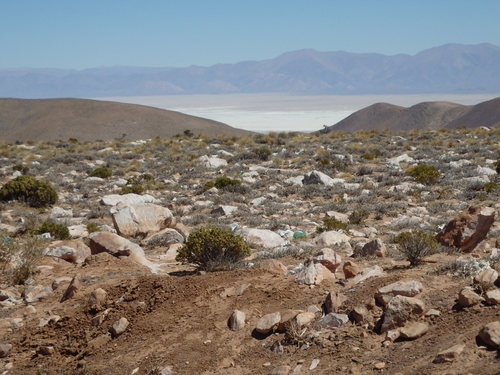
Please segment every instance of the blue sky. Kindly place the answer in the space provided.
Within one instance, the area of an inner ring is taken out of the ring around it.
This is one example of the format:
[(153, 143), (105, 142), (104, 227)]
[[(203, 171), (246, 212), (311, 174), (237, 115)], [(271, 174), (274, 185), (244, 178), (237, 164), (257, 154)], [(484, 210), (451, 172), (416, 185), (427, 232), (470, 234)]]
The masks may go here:
[(173, 66), (206, 65), (272, 58), (284, 52), (305, 48), (312, 48), (322, 51), (344, 50), (353, 52), (406, 53), (413, 54), (421, 50), (451, 42), (469, 44), (486, 42), (500, 45), (500, 1), (496, 0), (329, 0), (58, 0), (1, 0), (0, 5), (0, 68), (26, 67), (87, 68), (101, 66)]

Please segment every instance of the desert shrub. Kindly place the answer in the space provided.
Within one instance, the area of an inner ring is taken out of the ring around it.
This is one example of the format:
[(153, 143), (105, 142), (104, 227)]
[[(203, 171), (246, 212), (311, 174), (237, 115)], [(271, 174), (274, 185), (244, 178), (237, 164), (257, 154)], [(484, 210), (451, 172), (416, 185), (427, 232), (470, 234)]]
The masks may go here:
[(499, 175), (500, 173), (500, 159), (497, 159), (497, 160), (494, 165), (495, 165), (496, 171)]
[(349, 216), (349, 222), (352, 224), (360, 224), (369, 217), (369, 212), (366, 210), (362, 209), (357, 209), (359, 210), (354, 210)]
[(263, 161), (267, 161), (271, 155), (272, 153), (270, 149), (266, 147), (261, 147), (257, 149), (254, 152), (259, 160)]
[(58, 199), (56, 191), (48, 181), (43, 180), (39, 180), (31, 176), (20, 176), (4, 184), (0, 190), (0, 200), (4, 201), (13, 200), (17, 200), (25, 202), (33, 207), (42, 207), (54, 204)]
[(21, 164), (17, 164), (13, 166), (13, 170), (15, 171), (19, 171), (20, 172), (24, 175), (26, 175), (28, 173), (29, 169), (29, 167)]
[(485, 183), (483, 188), (487, 193), (491, 193), (495, 191), (500, 189), (500, 183), (494, 182), (488, 182), (486, 183)]
[(341, 221), (331, 217), (327, 217), (323, 218), (323, 225), (317, 228), (317, 232), (321, 233), (322, 232), (332, 230), (343, 230), (347, 231), (349, 229), (347, 224)]
[(100, 231), (100, 229), (98, 225), (96, 223), (90, 222), (91, 223), (87, 223), (86, 228), (89, 234), (90, 233), (96, 232)]
[(44, 245), (44, 241), (35, 237), (25, 237), (13, 238), (0, 234), (0, 269), (2, 270), (1, 277), (3, 282), (7, 282), (15, 284), (22, 284), (34, 273), (36, 264), (42, 256), (42, 252)]
[(36, 229), (35, 234), (40, 235), (44, 233), (50, 233), (51, 237), (59, 240), (63, 240), (70, 239), (71, 237), (68, 229), (65, 225), (61, 224), (51, 221), (45, 221)]
[(421, 230), (413, 232), (404, 232), (395, 237), (395, 241), (399, 246), (401, 252), (406, 258), (410, 262), (410, 266), (413, 267), (420, 264), (425, 256), (432, 254), (437, 249), (437, 242), (432, 235)]
[(409, 167), (406, 171), (409, 175), (413, 177), (417, 181), (422, 183), (429, 184), (435, 182), (441, 175), (439, 171), (434, 166), (427, 164), (423, 163), (416, 166)]
[(226, 176), (216, 178), (214, 181), (210, 181), (205, 184), (203, 188), (204, 191), (208, 190), (213, 187), (224, 190), (230, 190), (227, 188), (233, 187), (239, 185), (241, 185), (241, 181), (236, 179), (232, 179)]
[(121, 196), (122, 195), (132, 193), (138, 194), (142, 194), (144, 191), (144, 187), (140, 184), (135, 184), (131, 185), (127, 185), (122, 187), (120, 191)]
[(185, 244), (179, 249), (176, 261), (185, 261), (196, 264), (199, 269), (209, 271), (226, 270), (231, 269), (245, 257), (250, 255), (250, 250), (248, 245), (241, 236), (236, 235), (229, 230), (218, 227), (202, 227), (190, 234)]
[(97, 177), (105, 179), (110, 177), (112, 176), (112, 172), (109, 168), (105, 167), (100, 167), (93, 170), (89, 173), (89, 176), (93, 177)]

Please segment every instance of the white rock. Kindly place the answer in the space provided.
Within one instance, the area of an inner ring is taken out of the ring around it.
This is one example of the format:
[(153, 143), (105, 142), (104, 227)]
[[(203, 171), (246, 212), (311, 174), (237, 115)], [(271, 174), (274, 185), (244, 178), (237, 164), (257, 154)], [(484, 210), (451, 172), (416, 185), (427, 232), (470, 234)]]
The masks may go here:
[(268, 248), (273, 248), (286, 245), (286, 241), (278, 234), (272, 231), (264, 229), (246, 228), (242, 228), (239, 232), (240, 235), (243, 236), (245, 240), (254, 246)]
[(122, 195), (116, 194), (107, 195), (101, 198), (101, 203), (107, 206), (115, 206), (120, 203), (124, 205), (138, 204), (145, 203), (160, 203), (160, 201), (152, 196), (147, 194), (141, 195), (136, 194), (132, 193)]
[(200, 161), (208, 168), (218, 168), (229, 165), (225, 159), (223, 159), (219, 158), (215, 156), (210, 156), (204, 155), (199, 158)]
[(119, 205), (112, 210), (112, 217), (115, 228), (120, 235), (133, 236), (155, 233), (165, 228), (175, 225), (175, 221), (172, 214), (168, 208), (149, 203), (142, 204), (134, 204), (123, 206)]

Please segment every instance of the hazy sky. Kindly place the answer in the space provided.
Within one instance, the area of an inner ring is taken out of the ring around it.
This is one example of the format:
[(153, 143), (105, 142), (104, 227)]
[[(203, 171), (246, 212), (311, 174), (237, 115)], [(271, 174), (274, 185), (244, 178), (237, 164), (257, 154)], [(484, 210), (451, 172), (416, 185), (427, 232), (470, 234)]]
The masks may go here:
[(284, 52), (305, 48), (312, 48), (322, 51), (344, 50), (353, 52), (406, 53), (413, 54), (421, 50), (450, 42), (470, 44), (486, 42), (500, 45), (500, 0), (238, 0), (0, 0), (0, 68), (33, 67), (83, 68), (118, 65), (135, 66), (172, 66), (205, 65), (272, 58)]

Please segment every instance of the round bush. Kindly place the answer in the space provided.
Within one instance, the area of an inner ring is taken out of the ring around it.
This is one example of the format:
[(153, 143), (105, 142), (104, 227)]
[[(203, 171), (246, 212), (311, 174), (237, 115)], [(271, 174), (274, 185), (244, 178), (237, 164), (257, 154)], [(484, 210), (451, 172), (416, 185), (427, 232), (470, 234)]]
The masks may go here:
[(58, 198), (57, 193), (50, 183), (44, 180), (38, 180), (31, 176), (20, 176), (4, 184), (0, 190), (0, 200), (4, 201), (13, 200), (17, 200), (25, 202), (33, 207), (43, 207), (56, 203)]
[(103, 178), (103, 179), (108, 178), (112, 176), (112, 172), (109, 168), (105, 167), (100, 167), (95, 169), (89, 173), (89, 176)]
[(51, 237), (60, 240), (66, 240), (71, 238), (68, 228), (65, 225), (56, 223), (51, 221), (46, 221), (41, 224), (41, 226), (36, 230), (36, 234), (50, 233)]
[(416, 166), (409, 167), (406, 172), (411, 176), (417, 181), (422, 183), (429, 184), (434, 182), (439, 179), (441, 175), (439, 171), (434, 166), (423, 163)]
[(236, 235), (230, 231), (219, 227), (203, 227), (190, 234), (185, 244), (179, 249), (176, 261), (185, 261), (196, 264), (199, 269), (207, 271), (215, 271), (232, 269), (237, 263), (250, 254), (250, 250), (248, 245), (241, 236)]

